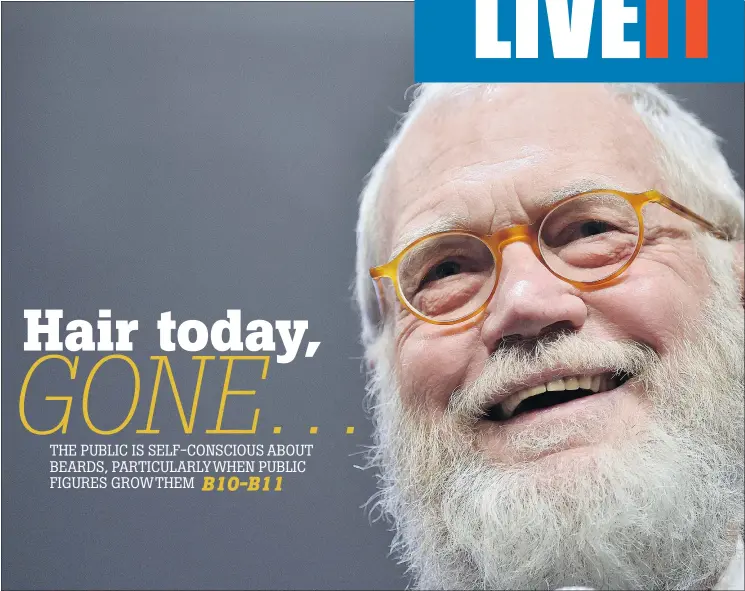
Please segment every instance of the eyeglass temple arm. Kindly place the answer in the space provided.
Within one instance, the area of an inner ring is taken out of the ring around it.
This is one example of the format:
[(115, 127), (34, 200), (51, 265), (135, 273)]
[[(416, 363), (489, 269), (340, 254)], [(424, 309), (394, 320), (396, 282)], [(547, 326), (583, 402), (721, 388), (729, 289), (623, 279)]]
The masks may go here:
[(395, 263), (396, 259), (388, 263), (375, 267), (369, 269), (370, 276), (373, 283), (378, 306), (379, 317), (382, 321), (386, 314), (386, 304), (384, 296), (384, 288), (382, 282), (383, 278), (387, 278), (392, 280), (395, 286), (397, 282), (395, 278)]
[(370, 270), (371, 278), (373, 283), (378, 307), (379, 319), (381, 320), (386, 316), (385, 298), (383, 297), (382, 274), (377, 273), (373, 274), (373, 269)]
[(729, 240), (728, 234), (720, 229), (716, 226), (684, 206), (659, 193), (655, 192), (653, 200), (661, 205), (706, 229), (719, 239)]

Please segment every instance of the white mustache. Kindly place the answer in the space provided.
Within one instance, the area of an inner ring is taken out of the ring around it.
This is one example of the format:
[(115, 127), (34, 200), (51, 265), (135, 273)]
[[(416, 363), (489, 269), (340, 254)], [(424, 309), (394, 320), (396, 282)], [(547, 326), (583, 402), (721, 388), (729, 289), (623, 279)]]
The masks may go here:
[(529, 349), (521, 343), (498, 349), (486, 363), (479, 377), (471, 383), (452, 393), (447, 412), (457, 418), (472, 421), (481, 417), (485, 406), (496, 398), (516, 390), (520, 384), (528, 383), (534, 376), (551, 371), (566, 371), (567, 375), (579, 375), (599, 370), (630, 374), (634, 379), (644, 381), (649, 368), (660, 359), (657, 354), (650, 346), (637, 341), (625, 340), (607, 341), (586, 336), (579, 333), (563, 333), (531, 341)]

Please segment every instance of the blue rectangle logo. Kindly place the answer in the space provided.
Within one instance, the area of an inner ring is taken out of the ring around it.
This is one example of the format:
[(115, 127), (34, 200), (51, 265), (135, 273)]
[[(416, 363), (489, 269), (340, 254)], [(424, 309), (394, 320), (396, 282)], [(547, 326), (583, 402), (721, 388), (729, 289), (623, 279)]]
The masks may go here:
[(415, 81), (423, 82), (745, 82), (745, 0), (415, 0)]

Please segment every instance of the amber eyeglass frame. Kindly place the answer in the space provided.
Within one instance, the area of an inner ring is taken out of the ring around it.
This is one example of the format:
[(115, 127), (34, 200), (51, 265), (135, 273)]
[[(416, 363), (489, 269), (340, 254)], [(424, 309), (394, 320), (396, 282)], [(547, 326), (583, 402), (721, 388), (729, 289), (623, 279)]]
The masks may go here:
[[(493, 234), (485, 236), (467, 231), (455, 230), (432, 233), (419, 238), (408, 245), (395, 257), (387, 263), (370, 269), (370, 274), (375, 284), (382, 317), (384, 301), (382, 279), (387, 278), (391, 280), (400, 303), (412, 314), (421, 320), (438, 325), (452, 325), (464, 322), (475, 317), (485, 310), (496, 292), (501, 268), (501, 251), (507, 245), (516, 242), (524, 242), (529, 244), (534, 254), (547, 270), (560, 279), (580, 289), (591, 289), (607, 284), (617, 278), (633, 263), (644, 243), (644, 232), (643, 207), (650, 203), (656, 203), (692, 222), (700, 226), (720, 239), (728, 239), (727, 234), (708, 221), (682, 205), (655, 190), (650, 190), (640, 193), (631, 193), (610, 189), (597, 189), (570, 196), (557, 202), (536, 221), (528, 225), (517, 225), (502, 229)], [(610, 275), (599, 280), (585, 282), (568, 279), (553, 270), (546, 261), (540, 249), (539, 236), (543, 221), (557, 208), (573, 200), (596, 194), (610, 194), (623, 198), (631, 205), (637, 216), (639, 232), (635, 250), (626, 263)], [(398, 278), (399, 265), (410, 250), (422, 242), (431, 238), (446, 235), (468, 235), (476, 238), (486, 245), (494, 258), (496, 279), (490, 293), (483, 304), (476, 310), (464, 316), (450, 320), (438, 320), (425, 316), (412, 307), (402, 292)]]

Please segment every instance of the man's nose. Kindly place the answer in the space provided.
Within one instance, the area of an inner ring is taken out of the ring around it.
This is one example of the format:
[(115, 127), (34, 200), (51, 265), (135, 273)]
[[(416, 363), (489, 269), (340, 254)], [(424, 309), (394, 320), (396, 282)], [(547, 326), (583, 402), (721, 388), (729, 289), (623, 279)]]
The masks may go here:
[(577, 288), (553, 275), (538, 259), (529, 245), (522, 242), (515, 242), (505, 247), (502, 252), (501, 270), (495, 294), (487, 309), (488, 314), (482, 329), (482, 339), (492, 349), (505, 337), (531, 338), (559, 329), (580, 329), (587, 318), (587, 308), (585, 303), (577, 294)]

